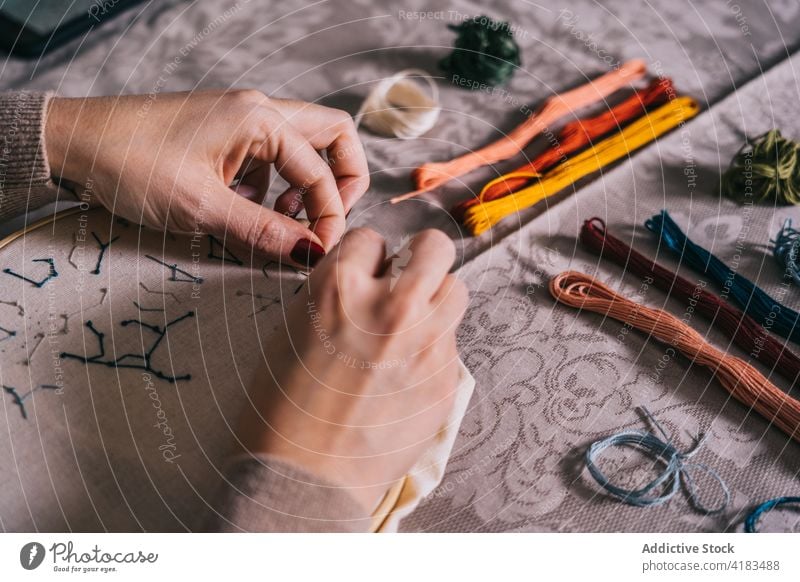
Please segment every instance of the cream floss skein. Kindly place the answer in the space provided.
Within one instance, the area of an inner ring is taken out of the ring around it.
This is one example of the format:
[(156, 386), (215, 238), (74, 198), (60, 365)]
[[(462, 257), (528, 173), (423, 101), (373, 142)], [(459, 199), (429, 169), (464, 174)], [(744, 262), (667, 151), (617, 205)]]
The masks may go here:
[[(438, 89), (434, 80), (424, 71), (417, 69), (405, 69), (379, 82), (366, 98), (355, 117), (356, 126), (362, 124), (376, 134), (403, 139), (411, 139), (421, 136), (433, 128), (437, 121), (441, 110), (438, 100)], [(425, 93), (418, 83), (408, 77), (423, 77), (430, 88), (430, 97)]]
[(724, 353), (705, 341), (703, 336), (674, 316), (663, 310), (650, 308), (625, 298), (591, 276), (576, 271), (566, 271), (552, 278), (549, 285), (550, 294), (559, 302), (578, 309), (591, 311), (620, 321), (642, 331), (675, 348), (685, 355), (691, 362), (708, 368), (731, 395), (750, 409), (755, 411), (796, 440), (800, 441), (800, 402), (782, 391), (751, 365), (743, 360)]

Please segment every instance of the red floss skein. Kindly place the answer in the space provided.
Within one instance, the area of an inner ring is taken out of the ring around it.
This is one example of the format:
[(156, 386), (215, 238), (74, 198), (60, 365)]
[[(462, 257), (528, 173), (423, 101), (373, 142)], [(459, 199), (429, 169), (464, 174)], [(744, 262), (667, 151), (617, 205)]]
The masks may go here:
[[(668, 78), (657, 78), (652, 80), (647, 87), (637, 90), (629, 97), (615, 106), (594, 117), (575, 120), (566, 124), (558, 135), (554, 144), (532, 161), (517, 168), (514, 172), (529, 171), (543, 173), (570, 155), (589, 145), (606, 134), (619, 129), (628, 122), (643, 115), (648, 107), (665, 102), (675, 93), (672, 81)], [(528, 178), (509, 178), (503, 182), (499, 182), (484, 192), (483, 201), (490, 201), (511, 194), (528, 182)], [(478, 197), (473, 197), (454, 206), (451, 213), (457, 220), (462, 220), (465, 212), (468, 208), (479, 203)]]
[(712, 293), (705, 290), (652, 261), (606, 231), (605, 224), (600, 218), (596, 217), (585, 221), (580, 233), (580, 240), (585, 247), (599, 256), (610, 260), (637, 276), (652, 278), (654, 286), (679, 299), (696, 301), (695, 310), (706, 317), (748, 354), (794, 383), (800, 374), (800, 358), (772, 336), (751, 317)]

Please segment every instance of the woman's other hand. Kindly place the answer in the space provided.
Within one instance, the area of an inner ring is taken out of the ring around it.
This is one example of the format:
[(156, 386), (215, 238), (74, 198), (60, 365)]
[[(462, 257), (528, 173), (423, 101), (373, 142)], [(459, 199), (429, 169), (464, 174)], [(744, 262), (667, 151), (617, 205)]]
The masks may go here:
[[(255, 90), (243, 90), (74, 99), (54, 98), (49, 105), (45, 133), (46, 151), (53, 175), (76, 184), (85, 201), (98, 202), (113, 212), (150, 227), (181, 232), (208, 232), (287, 263), (312, 265), (337, 243), (345, 229), (345, 214), (366, 191), (369, 179), (365, 155), (350, 116), (342, 111), (308, 103), (269, 98)], [(290, 186), (276, 201), (274, 210), (262, 207), (273, 165)], [(290, 218), (304, 207), (311, 229)], [(325, 151), (327, 162), (318, 152)]]
[(240, 443), (250, 452), (277, 455), (348, 489), (365, 508), (372, 511), (388, 488), (406, 474), (442, 427), (453, 405), (459, 370), (455, 333), (468, 301), (466, 287), (449, 272), (455, 256), (453, 242), (440, 231), (426, 230), (415, 237), (407, 250), (387, 259), (384, 240), (372, 230), (356, 229), (347, 233), (339, 246), (320, 263), (289, 310), (282, 328), (267, 340), (266, 365), (256, 379), (240, 425)]

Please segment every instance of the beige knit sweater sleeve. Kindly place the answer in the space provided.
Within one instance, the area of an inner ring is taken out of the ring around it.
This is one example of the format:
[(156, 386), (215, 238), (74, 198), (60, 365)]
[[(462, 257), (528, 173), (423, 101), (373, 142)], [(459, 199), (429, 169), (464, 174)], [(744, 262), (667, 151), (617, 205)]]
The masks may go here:
[(44, 147), (44, 120), (51, 93), (22, 91), (10, 93), (0, 93), (0, 157), (0, 222), (8, 220), (16, 216), (29, 212), (56, 200), (59, 192), (51, 177)]
[[(370, 525), (369, 516), (347, 491), (284, 461), (270, 456), (240, 455), (231, 459), (223, 475), (223, 482), (212, 508), (212, 515), (207, 521), (207, 528), (218, 531), (310, 532), (331, 531), (366, 531)], [(0, 222), (31, 211), (57, 199), (59, 190), (51, 178), (44, 145), (44, 126), (50, 93), (36, 92), (0, 93)]]
[(242, 454), (232, 458), (224, 473), (225, 480), (217, 497), (208, 526), (209, 530), (226, 532), (247, 531), (316, 532), (368, 532), (372, 521), (371, 517), (346, 490), (291, 464), (267, 455), (254, 456)]

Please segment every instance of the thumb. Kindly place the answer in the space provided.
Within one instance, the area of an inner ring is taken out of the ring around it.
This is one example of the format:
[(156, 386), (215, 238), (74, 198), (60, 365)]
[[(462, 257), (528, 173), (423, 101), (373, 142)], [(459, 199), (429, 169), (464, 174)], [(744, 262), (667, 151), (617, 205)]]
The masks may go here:
[(229, 188), (221, 186), (219, 190), (205, 202), (203, 220), (204, 230), (222, 240), (228, 239), (256, 253), (278, 260), (283, 263), (304, 268), (312, 267), (326, 254), (320, 240), (313, 232), (296, 221), (236, 194)]

